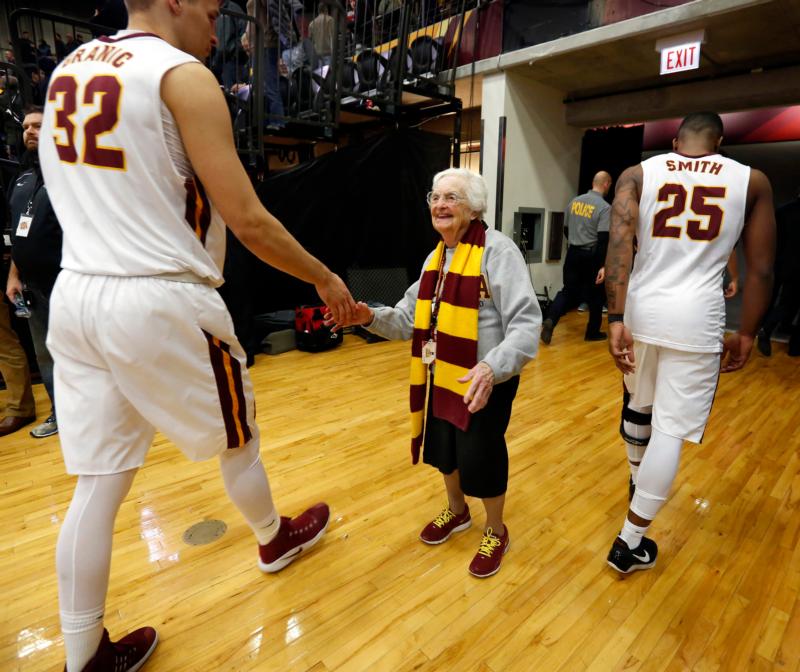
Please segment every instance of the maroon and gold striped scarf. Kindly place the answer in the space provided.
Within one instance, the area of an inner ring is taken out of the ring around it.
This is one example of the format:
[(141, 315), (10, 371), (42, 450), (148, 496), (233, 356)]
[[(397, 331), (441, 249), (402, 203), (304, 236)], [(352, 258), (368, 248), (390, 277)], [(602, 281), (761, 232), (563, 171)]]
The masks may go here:
[[(486, 228), (482, 221), (473, 220), (456, 249), (441, 290), (436, 329), (436, 347), (435, 378), (432, 388), (434, 416), (448, 421), (463, 431), (468, 430), (471, 415), (462, 399), (470, 384), (457, 382), (477, 363), (478, 318), (481, 278), (481, 262), (485, 246)], [(428, 366), (422, 362), (422, 345), (431, 338), (432, 305), (440, 270), (443, 266), (445, 251), (444, 241), (440, 241), (422, 275), (416, 302), (410, 374), (410, 402), (412, 433), (412, 463), (417, 464), (423, 440), (428, 371)]]

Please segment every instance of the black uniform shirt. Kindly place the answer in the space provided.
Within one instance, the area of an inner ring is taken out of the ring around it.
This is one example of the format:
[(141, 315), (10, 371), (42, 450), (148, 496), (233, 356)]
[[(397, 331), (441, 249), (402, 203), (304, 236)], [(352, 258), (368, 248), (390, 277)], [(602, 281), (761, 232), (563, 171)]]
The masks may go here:
[[(11, 185), (9, 197), (12, 258), (23, 281), (32, 283), (44, 289), (51, 289), (60, 270), (63, 234), (62, 230), (51, 205), (38, 162), (34, 167), (20, 174)], [(27, 236), (18, 235), (20, 219), (24, 214), (32, 217)]]

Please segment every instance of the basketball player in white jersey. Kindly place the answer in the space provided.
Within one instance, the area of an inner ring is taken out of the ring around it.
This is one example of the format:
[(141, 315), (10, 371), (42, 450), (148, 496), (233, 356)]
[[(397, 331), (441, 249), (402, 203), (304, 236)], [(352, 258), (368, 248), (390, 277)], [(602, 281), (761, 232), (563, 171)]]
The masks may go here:
[[(653, 157), (625, 171), (619, 179), (612, 208), (609, 248), (606, 263), (610, 353), (624, 376), (625, 391), (621, 427), (631, 469), (631, 504), (624, 525), (609, 552), (608, 563), (622, 573), (653, 567), (657, 553), (657, 543), (643, 536), (668, 495), (678, 467), (683, 440), (700, 443), (709, 416), (720, 372), (742, 369), (748, 358), (758, 326), (770, 299), (775, 240), (775, 226), (771, 187), (764, 174), (718, 154), (724, 126), (715, 113), (696, 113), (684, 118), (670, 153)], [(740, 329), (723, 339), (725, 322), (722, 274), (732, 249), (741, 236), (747, 263)], [(633, 259), (634, 236), (638, 246)]]
[(48, 344), (56, 362), (55, 385), (66, 471), (79, 477), (57, 544), (60, 613), (69, 672), (122, 672), (140, 669), (158, 640), (153, 628), (141, 628), (113, 644), (103, 626), (114, 519), (158, 428), (194, 461), (218, 456), (226, 490), (258, 537), (258, 565), (265, 573), (278, 571), (322, 537), (329, 519), (328, 506), (320, 503), (294, 519), (277, 515), (260, 455), (252, 387), (231, 320), (215, 288), (221, 284), (226, 224), (261, 260), (314, 285), (338, 323), (351, 320), (355, 305), (343, 282), (303, 248), (260, 203), (235, 153), (227, 107), (213, 75), (201, 64), (213, 45), (218, 0), (125, 0), (130, 14), (129, 30), (85, 44), (65, 58), (51, 76), (39, 151), (48, 191), (64, 231), (63, 270), (53, 293)]

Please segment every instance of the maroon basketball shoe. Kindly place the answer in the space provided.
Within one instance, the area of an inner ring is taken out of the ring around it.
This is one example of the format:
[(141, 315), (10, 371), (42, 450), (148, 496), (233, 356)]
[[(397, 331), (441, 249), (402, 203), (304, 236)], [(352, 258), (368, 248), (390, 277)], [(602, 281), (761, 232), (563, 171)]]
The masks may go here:
[(460, 514), (455, 514), (448, 506), (432, 521), (424, 528), (420, 534), (420, 538), (424, 543), (432, 545), (443, 543), (455, 532), (459, 532), (468, 529), (471, 525), (471, 520), (468, 506), (465, 503), (465, 510)]
[(278, 572), (316, 544), (325, 532), (329, 521), (330, 512), (327, 503), (318, 503), (295, 518), (281, 517), (280, 525), (277, 536), (266, 545), (259, 545), (259, 558), (258, 565), (261, 571), (268, 573)]
[(479, 549), (472, 561), (469, 567), (469, 572), (474, 576), (481, 578), (486, 578), (498, 572), (503, 556), (507, 552), (510, 542), (507, 528), (504, 524), (503, 529), (503, 534), (500, 536), (495, 535), (491, 527), (487, 528), (481, 541)]
[[(102, 639), (94, 656), (84, 667), (82, 672), (135, 672), (142, 668), (154, 650), (158, 642), (158, 636), (156, 630), (151, 627), (143, 627), (132, 632), (116, 642), (110, 642), (108, 631), (104, 629)], [(64, 672), (68, 669), (65, 665)]]

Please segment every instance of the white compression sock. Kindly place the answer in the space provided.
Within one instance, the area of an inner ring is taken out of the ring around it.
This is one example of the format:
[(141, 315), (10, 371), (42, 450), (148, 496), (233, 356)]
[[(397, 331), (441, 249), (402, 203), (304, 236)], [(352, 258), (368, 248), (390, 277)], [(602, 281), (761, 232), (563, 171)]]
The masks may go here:
[[(654, 428), (647, 448), (638, 471), (635, 493), (629, 510), (644, 520), (652, 521), (666, 500), (678, 469), (683, 440), (662, 433)], [(628, 544), (629, 548), (634, 549), (641, 543), (641, 539), (649, 526), (638, 526), (632, 523), (627, 518), (619, 536)]]
[(72, 612), (60, 611), (60, 617), (61, 627), (67, 654), (67, 672), (80, 672), (94, 655), (102, 638), (104, 627), (103, 621), (104, 607), (101, 607), (83, 612)]
[(60, 531), (56, 551), (61, 624), (64, 636), (68, 672), (80, 672), (95, 654), (103, 634), (103, 618), (110, 566), (114, 521), (120, 505), (130, 488), (137, 469), (116, 474), (79, 477), (71, 503)]
[(667, 498), (678, 469), (683, 441), (653, 429), (649, 445), (639, 468), (637, 486), (630, 508), (632, 512), (648, 520), (653, 520)]
[(268, 544), (277, 534), (281, 523), (274, 505), (268, 480), (260, 455), (258, 434), (246, 446), (236, 449), (229, 449), (220, 455), (220, 466), (227, 493), (247, 521), (261, 545)]

